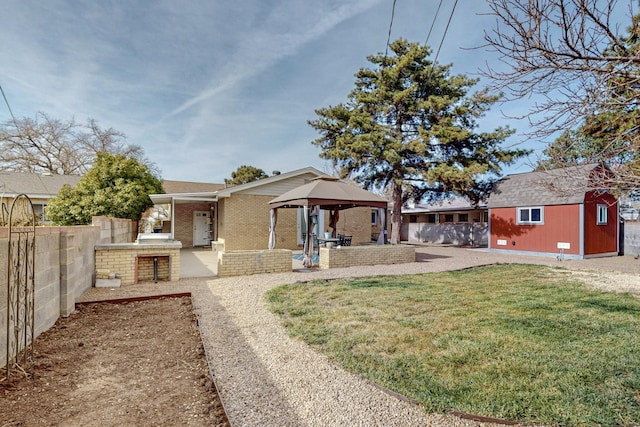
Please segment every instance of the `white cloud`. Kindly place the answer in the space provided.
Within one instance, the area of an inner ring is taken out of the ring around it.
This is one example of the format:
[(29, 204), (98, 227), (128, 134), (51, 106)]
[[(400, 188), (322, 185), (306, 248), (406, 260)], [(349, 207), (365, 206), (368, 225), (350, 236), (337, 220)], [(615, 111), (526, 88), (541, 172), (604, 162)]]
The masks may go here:
[[(140, 145), (169, 179), (199, 180), (220, 182), (241, 164), (250, 164), (270, 172), (275, 169), (285, 171), (310, 165), (322, 169), (324, 164), (311, 142), (317, 136), (306, 121), (313, 118), (315, 109), (342, 102), (352, 88), (356, 70), (369, 65), (365, 56), (384, 51), (391, 13), (391, 2), (380, 0), (331, 0), (316, 2), (294, 0), (192, 1), (158, 0), (74, 2), (66, 0), (4, 0), (3, 5), (3, 24), (0, 28), (0, 82), (17, 116), (33, 116), (40, 110), (60, 119), (94, 117), (102, 127), (112, 127), (126, 133), (131, 143)], [(482, 19), (475, 14), (485, 6), (483, 2), (463, 2), (458, 8), (440, 55), (440, 62), (454, 62), (456, 72), (474, 72), (489, 57), (485, 52), (460, 50), (482, 40)], [(397, 2), (392, 38), (404, 37), (412, 41), (424, 41), (437, 4), (420, 0)], [(444, 4), (430, 43), (439, 42), (448, 13)], [(492, 128), (502, 122), (492, 113), (487, 127)], [(0, 120), (9, 118), (0, 108)]]

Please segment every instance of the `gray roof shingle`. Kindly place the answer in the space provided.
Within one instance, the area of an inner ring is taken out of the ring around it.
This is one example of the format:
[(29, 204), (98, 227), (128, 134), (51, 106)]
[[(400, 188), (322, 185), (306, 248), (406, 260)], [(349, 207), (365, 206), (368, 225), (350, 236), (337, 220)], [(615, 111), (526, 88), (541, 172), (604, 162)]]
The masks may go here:
[(37, 196), (43, 198), (48, 198), (55, 197), (61, 188), (66, 184), (68, 184), (73, 187), (80, 181), (81, 176), (65, 175), (47, 175), (27, 173), (11, 172), (0, 172), (0, 191), (6, 196), (13, 197), (23, 193), (31, 197)]
[(488, 208), (560, 205), (579, 204), (584, 202), (586, 192), (589, 187), (590, 175), (600, 167), (596, 164), (585, 164), (565, 168), (509, 175), (498, 181), (487, 202)]

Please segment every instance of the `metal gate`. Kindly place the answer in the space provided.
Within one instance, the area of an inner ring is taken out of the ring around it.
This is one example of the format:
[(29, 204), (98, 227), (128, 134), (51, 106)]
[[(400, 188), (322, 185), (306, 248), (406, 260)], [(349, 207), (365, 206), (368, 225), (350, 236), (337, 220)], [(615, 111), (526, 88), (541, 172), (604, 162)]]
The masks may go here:
[(21, 194), (14, 199), (9, 210), (8, 227), (7, 271), (6, 332), (6, 380), (10, 379), (12, 372), (18, 372), (28, 375), (33, 370), (34, 360), (35, 296), (35, 235), (36, 217), (32, 203), (28, 196)]

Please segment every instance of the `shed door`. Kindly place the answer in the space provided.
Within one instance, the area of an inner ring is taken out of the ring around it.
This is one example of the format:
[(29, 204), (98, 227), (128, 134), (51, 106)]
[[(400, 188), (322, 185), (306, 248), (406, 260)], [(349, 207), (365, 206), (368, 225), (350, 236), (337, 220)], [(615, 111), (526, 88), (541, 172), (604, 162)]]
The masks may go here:
[(211, 223), (210, 216), (209, 212), (205, 211), (194, 211), (193, 224), (193, 246), (206, 246), (210, 245), (211, 239)]

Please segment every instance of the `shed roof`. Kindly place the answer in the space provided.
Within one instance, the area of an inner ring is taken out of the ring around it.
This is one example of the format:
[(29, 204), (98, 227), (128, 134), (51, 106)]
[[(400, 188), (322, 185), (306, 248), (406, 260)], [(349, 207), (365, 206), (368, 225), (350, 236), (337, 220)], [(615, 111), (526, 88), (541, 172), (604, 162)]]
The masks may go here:
[(584, 164), (565, 168), (508, 175), (498, 181), (487, 202), (489, 208), (556, 205), (579, 204), (584, 203), (585, 195), (588, 190), (591, 176), (601, 170), (601, 166), (597, 164)]
[(32, 173), (4, 172), (0, 172), (0, 191), (6, 197), (14, 197), (20, 194), (25, 194), (30, 197), (45, 198), (50, 198), (55, 197), (63, 186), (67, 184), (73, 187), (80, 181), (81, 176), (69, 175), (58, 175), (54, 174), (50, 175)]

